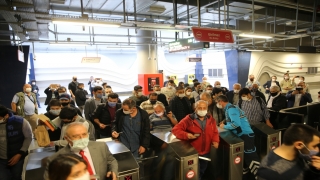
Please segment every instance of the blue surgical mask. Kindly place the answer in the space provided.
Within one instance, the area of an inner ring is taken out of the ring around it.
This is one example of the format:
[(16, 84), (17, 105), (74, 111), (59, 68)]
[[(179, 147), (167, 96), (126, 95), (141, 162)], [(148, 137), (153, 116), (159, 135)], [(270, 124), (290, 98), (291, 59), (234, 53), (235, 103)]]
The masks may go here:
[(115, 107), (117, 103), (118, 102), (109, 102), (108, 100), (108, 105), (111, 107)]
[(96, 98), (102, 99), (103, 95), (101, 94), (96, 94)]
[(57, 110), (50, 110), (50, 113), (54, 115), (59, 115), (61, 110), (61, 109)]
[(312, 155), (313, 156), (314, 156), (318, 154), (320, 152), (313, 150), (309, 150), (305, 145), (304, 143), (303, 145), (309, 152), (309, 154), (304, 154), (300, 152), (302, 151), (298, 150), (300, 154), (300, 155), (305, 161), (310, 162), (311, 162)]

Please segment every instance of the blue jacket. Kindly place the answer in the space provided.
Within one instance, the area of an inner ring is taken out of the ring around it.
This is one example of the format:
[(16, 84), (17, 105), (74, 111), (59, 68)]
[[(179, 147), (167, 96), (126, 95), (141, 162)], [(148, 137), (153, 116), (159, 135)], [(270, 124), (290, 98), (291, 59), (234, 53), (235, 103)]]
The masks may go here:
[[(300, 101), (299, 106), (306, 105), (307, 103), (311, 103), (313, 101), (311, 97), (310, 93), (305, 93), (305, 94), (301, 96), (301, 100)], [(294, 91), (289, 91), (286, 95), (286, 97), (288, 101), (287, 107), (290, 108), (294, 106), (295, 100), (295, 95), (292, 95), (292, 92)]]
[(249, 134), (253, 133), (253, 132), (246, 116), (245, 115), (244, 111), (243, 111), (237, 106), (235, 106), (230, 103), (228, 103), (225, 108), (224, 110), (225, 110), (226, 123), (227, 123), (224, 127), (224, 129), (226, 129), (230, 130), (235, 134), (239, 136), (243, 135), (244, 134)]

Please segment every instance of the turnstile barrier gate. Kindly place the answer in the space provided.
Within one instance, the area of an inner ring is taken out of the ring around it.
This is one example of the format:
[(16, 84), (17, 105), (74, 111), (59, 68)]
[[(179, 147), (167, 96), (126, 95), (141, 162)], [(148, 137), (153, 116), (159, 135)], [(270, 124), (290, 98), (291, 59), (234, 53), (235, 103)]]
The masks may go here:
[(252, 128), (255, 134), (255, 144), (257, 153), (260, 157), (261, 159), (267, 155), (270, 151), (280, 146), (280, 139), (281, 139), (280, 135), (280, 131), (273, 129), (265, 124), (263, 123), (259, 123), (261, 124), (252, 125)]

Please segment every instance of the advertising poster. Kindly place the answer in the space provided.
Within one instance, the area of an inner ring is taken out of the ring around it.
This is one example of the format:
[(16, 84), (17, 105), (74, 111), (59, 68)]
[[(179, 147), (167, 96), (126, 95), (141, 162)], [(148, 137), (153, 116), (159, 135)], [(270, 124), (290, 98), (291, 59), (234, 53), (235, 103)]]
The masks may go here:
[(193, 84), (193, 80), (195, 79), (195, 74), (188, 74), (188, 84), (190, 84), (188, 85)]
[(160, 77), (149, 77), (148, 80), (148, 91), (153, 91), (153, 87), (158, 84), (160, 83), (159, 78)]

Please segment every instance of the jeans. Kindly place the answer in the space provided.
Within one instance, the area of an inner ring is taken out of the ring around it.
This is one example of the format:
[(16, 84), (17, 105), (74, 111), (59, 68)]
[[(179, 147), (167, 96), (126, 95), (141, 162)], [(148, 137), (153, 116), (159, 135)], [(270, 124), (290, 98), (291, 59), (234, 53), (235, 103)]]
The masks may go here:
[(25, 158), (21, 159), (13, 166), (8, 166), (8, 160), (6, 159), (0, 159), (0, 179), (3, 180), (19, 180), (23, 179), (21, 177), (23, 168), (24, 160), (24, 159)]
[[(201, 180), (201, 179), (204, 174), (208, 164), (208, 161), (207, 160), (199, 159), (199, 180)], [(200, 155), (203, 157), (209, 158), (209, 154), (210, 156), (209, 152), (208, 154)]]

